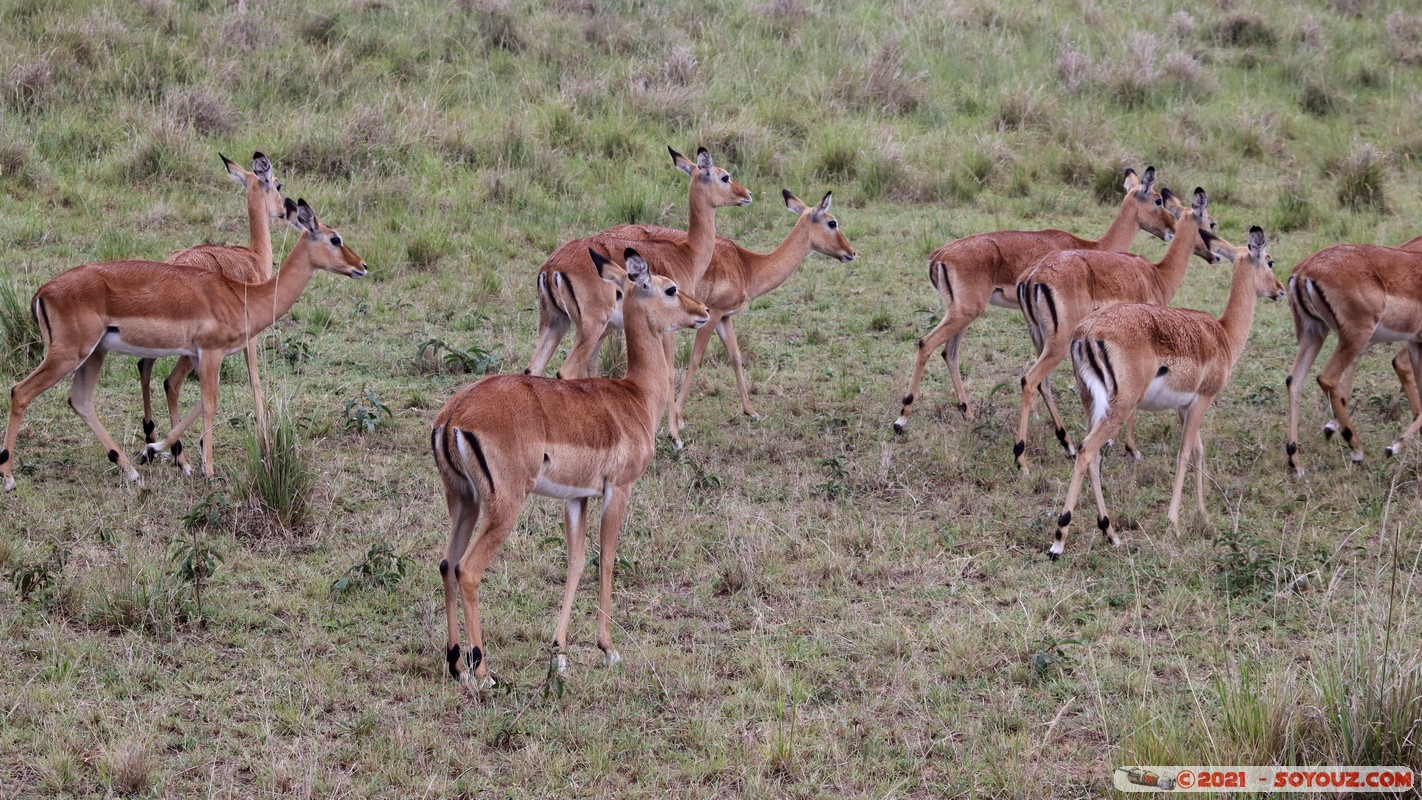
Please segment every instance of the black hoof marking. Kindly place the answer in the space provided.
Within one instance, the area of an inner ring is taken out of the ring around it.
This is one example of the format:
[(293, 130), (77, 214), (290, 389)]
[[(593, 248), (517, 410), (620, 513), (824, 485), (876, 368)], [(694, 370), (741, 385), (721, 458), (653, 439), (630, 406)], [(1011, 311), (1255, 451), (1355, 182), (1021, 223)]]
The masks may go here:
[(1020, 377), (1020, 386), (1025, 389), (1026, 381), (1025, 376)]
[(1055, 429), (1055, 434), (1059, 442), (1064, 448), (1069, 447), (1069, 445), (1066, 432), (1064, 428), (1059, 427)]
[(1105, 534), (1109, 536), (1110, 521), (1108, 516), (1101, 516), (1097, 522), (1098, 528)]
[(183, 446), (181, 440), (175, 441), (171, 448), (172, 455), (176, 458), (182, 454), (183, 450)]
[(555, 373), (555, 378), (560, 380), (562, 379), (561, 370)]
[(1291, 388), (1293, 378), (1292, 373), (1286, 376), (1285, 382), (1286, 388)]
[(1053, 552), (1049, 550), (1047, 554), (1049, 558), (1052, 562), (1057, 562), (1061, 556), (1057, 553)]
[(7, 448), (3, 450), (0, 450), (0, 464), (4, 464), (7, 463), (10, 457), (10, 453)]
[(910, 394), (905, 395), (902, 401), (902, 405), (907, 406), (911, 405), (915, 400), (914, 394), (910, 393)]
[(1286, 446), (1287, 455), (1291, 457), (1297, 454), (1298, 450), (1297, 442), (1289, 442)]
[(920, 338), (917, 342), (916, 346), (918, 349), (922, 349), (924, 345), (924, 340)]
[[(1066, 511), (1060, 515), (1058, 522), (1059, 528), (1065, 528), (1071, 524), (1072, 518), (1072, 511)], [(1057, 534), (1058, 538), (1061, 538), (1062, 532), (1059, 530)]]
[(454, 574), (457, 581), (460, 576), (461, 568), (460, 570), (460, 565), (457, 561), (454, 566)]
[(968, 410), (968, 406), (966, 402), (963, 402), (959, 404), (958, 408), (960, 412), (966, 414)]
[(457, 679), (459, 676), (458, 662), (460, 657), (460, 646), (456, 644), (448, 647), (446, 656), (449, 670), (452, 677)]
[(1013, 449), (1014, 457), (1019, 459), (1025, 450), (1025, 442), (1019, 439), (1014, 445)]
[(1351, 443), (1353, 438), (1353, 433), (1350, 428), (1345, 427), (1342, 431), (1342, 436), (1345, 442)]
[(1324, 432), (1325, 440), (1330, 440), (1334, 434), (1334, 429), (1325, 427)]
[(1386, 457), (1390, 458), (1394, 456), (1396, 452), (1392, 446), (1388, 446), (1384, 451)]
[(119, 455), (117, 451), (110, 449), (107, 454), (108, 460), (112, 463), (117, 463), (119, 459)]
[(902, 434), (905, 430), (904, 426), (900, 423), (896, 421), (893, 425), (893, 428), (896, 434)]
[(525, 375), (530, 375), (531, 373), (532, 372), (528, 369), (525, 369), (524, 372)]
[(153, 420), (149, 419), (143, 422), (143, 430), (146, 435), (150, 435), (156, 430), (156, 426)]
[(468, 653), (467, 660), (470, 671), (476, 670), (482, 662), (482, 652), (480, 648), (476, 646), (471, 648)]
[(449, 569), (449, 564), (447, 559), (440, 561), (439, 570), (442, 577), (447, 576)]

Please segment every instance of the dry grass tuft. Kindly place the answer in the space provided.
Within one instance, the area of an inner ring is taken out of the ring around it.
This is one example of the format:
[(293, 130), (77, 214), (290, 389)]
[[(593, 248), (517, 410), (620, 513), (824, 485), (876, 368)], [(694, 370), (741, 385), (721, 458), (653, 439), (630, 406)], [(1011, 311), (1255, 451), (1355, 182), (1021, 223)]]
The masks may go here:
[(193, 128), (198, 134), (205, 136), (232, 134), (237, 128), (239, 115), (237, 110), (229, 100), (208, 88), (199, 87), (170, 93), (163, 103), (163, 111), (180, 122)]
[(1388, 210), (1388, 202), (1384, 182), (1386, 157), (1371, 145), (1362, 145), (1336, 164), (1331, 171), (1337, 186), (1337, 196), (1340, 206), (1355, 210), (1369, 210), (1384, 212)]
[(1407, 15), (1400, 11), (1396, 11), (1387, 17), (1385, 25), (1387, 49), (1390, 57), (1403, 64), (1414, 66), (1422, 64), (1422, 17)]
[(118, 746), (110, 752), (106, 761), (106, 769), (114, 792), (126, 796), (145, 794), (155, 784), (155, 778), (148, 747), (144, 743), (133, 742)]
[(9, 80), (5, 88), (5, 100), (10, 107), (23, 112), (33, 112), (39, 109), (56, 85), (56, 69), (47, 56), (32, 62), (16, 65), (11, 69)]
[(1094, 70), (1094, 65), (1091, 59), (1084, 53), (1073, 46), (1066, 38), (1064, 31), (1063, 39), (1059, 46), (1056, 67), (1058, 78), (1064, 87), (1070, 92), (1078, 92), (1085, 86)]
[(1278, 37), (1261, 14), (1247, 12), (1235, 12), (1225, 16), (1217, 23), (1214, 34), (1216, 42), (1224, 46), (1269, 48), (1274, 46)]
[(910, 73), (907, 68), (908, 56), (897, 38), (891, 38), (883, 43), (867, 61), (856, 69), (841, 72), (836, 81), (842, 98), (853, 108), (860, 111), (880, 111), (891, 114), (904, 114), (916, 111), (926, 100), (925, 73)]

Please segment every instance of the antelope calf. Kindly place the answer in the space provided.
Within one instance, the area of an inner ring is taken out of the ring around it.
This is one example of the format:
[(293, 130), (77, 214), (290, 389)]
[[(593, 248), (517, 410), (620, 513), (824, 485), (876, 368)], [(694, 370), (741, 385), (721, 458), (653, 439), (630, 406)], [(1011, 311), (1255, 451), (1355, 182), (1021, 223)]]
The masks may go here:
[[(646, 261), (632, 248), (624, 252), (626, 292), (622, 308), (629, 366), (624, 379), (589, 378), (560, 380), (524, 375), (497, 375), (481, 379), (453, 396), (435, 417), (430, 446), (444, 487), (452, 531), (441, 567), (448, 629), (446, 660), (452, 676), (478, 690), (491, 686), (479, 613), (479, 592), (484, 571), (511, 532), (531, 493), (563, 500), (567, 558), (567, 578), (554, 639), (560, 671), (566, 667), (567, 632), (575, 591), (584, 566), (588, 498), (601, 497), (599, 628), (597, 641), (607, 666), (621, 660), (611, 640), (611, 589), (617, 539), (632, 486), (652, 461), (657, 422), (669, 399), (670, 365), (660, 347), (663, 337), (674, 330), (704, 326), (710, 314), (706, 306), (680, 291), (674, 280), (650, 273)], [(462, 600), (470, 647), (462, 664), (456, 596)], [(614, 266), (596, 250), (587, 250), (595, 271), (611, 274)]]
[(1089, 468), (1098, 511), (1097, 525), (1113, 547), (1120, 543), (1112, 527), (1102, 493), (1100, 474), (1100, 450), (1136, 410), (1178, 412), (1182, 422), (1182, 437), (1168, 518), (1172, 526), (1178, 526), (1185, 471), (1192, 456), (1195, 464), (1197, 504), (1202, 515), (1206, 513), (1203, 486), (1203, 445), (1201, 426), (1204, 415), (1226, 383), (1245, 346), (1255, 310), (1256, 296), (1275, 296), (1284, 289), (1274, 274), (1263, 230), (1252, 227), (1246, 248), (1235, 248), (1217, 239), (1215, 254), (1234, 263), (1229, 295), (1223, 314), (1217, 318), (1200, 311), (1145, 304), (1112, 304), (1090, 315), (1074, 329), (1070, 348), (1080, 394), (1091, 425), (1076, 458), (1063, 510), (1048, 554), (1053, 561), (1061, 556), (1084, 475)]
[(1044, 255), (1059, 250), (1086, 250), (1127, 251), (1137, 231), (1144, 231), (1164, 240), (1175, 222), (1154, 187), (1157, 172), (1149, 166), (1142, 178), (1131, 168), (1124, 172), (1125, 197), (1114, 221), (1100, 239), (1088, 240), (1060, 230), (1005, 231), (977, 234), (951, 241), (933, 253), (928, 261), (928, 276), (945, 307), (943, 318), (929, 333), (917, 342), (917, 354), (900, 416), (894, 423), (894, 430), (901, 434), (907, 425), (926, 365), (933, 351), (942, 345), (942, 355), (958, 398), (958, 408), (966, 420), (973, 419), (958, 366), (959, 350), (963, 332), (990, 305), (1018, 309), (1016, 287), (1026, 271)]
[(44, 360), (32, 373), (12, 388), (9, 418), (0, 459), (0, 472), (7, 492), (15, 487), (12, 471), (16, 438), (25, 410), (36, 397), (72, 373), (74, 377), (69, 403), (107, 450), (108, 458), (136, 482), (141, 477), (97, 418), (91, 403), (104, 358), (109, 350), (145, 358), (179, 355), (196, 359), (202, 401), (160, 441), (147, 444), (141, 457), (145, 460), (169, 448), (181, 452), (180, 435), (202, 412), (204, 421), (201, 443), (204, 476), (213, 477), (212, 444), (221, 360), (286, 313), (301, 295), (317, 269), (358, 279), (368, 273), (364, 262), (333, 229), (321, 224), (305, 201), (285, 201), (287, 220), (302, 233), (278, 275), (260, 283), (242, 283), (217, 272), (161, 263), (130, 260), (87, 264), (67, 270), (40, 287), (31, 304), (45, 348)]

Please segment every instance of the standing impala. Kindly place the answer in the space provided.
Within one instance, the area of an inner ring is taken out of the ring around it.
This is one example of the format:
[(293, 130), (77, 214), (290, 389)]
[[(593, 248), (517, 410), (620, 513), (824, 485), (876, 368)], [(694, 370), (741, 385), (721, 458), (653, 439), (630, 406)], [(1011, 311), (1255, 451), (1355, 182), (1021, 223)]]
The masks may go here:
[(1125, 171), (1124, 185), (1126, 196), (1114, 221), (1099, 240), (1088, 240), (1060, 230), (1006, 231), (978, 234), (951, 241), (930, 256), (928, 274), (946, 309), (941, 322), (917, 343), (918, 352), (900, 417), (894, 422), (894, 431), (902, 433), (911, 414), (922, 375), (933, 350), (940, 346), (965, 419), (973, 419), (957, 364), (962, 333), (990, 305), (1018, 309), (1016, 286), (1028, 268), (1049, 252), (1072, 249), (1127, 251), (1138, 229), (1164, 239), (1173, 222), (1159, 193), (1154, 190), (1155, 168), (1148, 166), (1142, 179), (1132, 168)]
[(1384, 452), (1394, 456), (1422, 427), (1422, 415), (1419, 411), (1417, 377), (1422, 375), (1422, 263), (1415, 239), (1399, 248), (1365, 245), (1336, 245), (1315, 253), (1297, 264), (1288, 281), (1289, 299), (1299, 350), (1286, 384), (1289, 391), (1287, 461), (1296, 476), (1304, 474), (1298, 459), (1298, 406), (1303, 382), (1330, 331), (1338, 332), (1339, 343), (1317, 380), (1329, 401), (1334, 419), (1324, 428), (1327, 435), (1340, 428), (1354, 464), (1363, 461), (1364, 453), (1352, 425), (1347, 405), (1359, 358), (1371, 344), (1382, 342), (1404, 342), (1405, 361), (1401, 352), (1392, 362), (1416, 419)]
[[(255, 284), (272, 276), (273, 254), (270, 225), (271, 220), (285, 218), (286, 210), (280, 182), (273, 177), (271, 161), (260, 151), (253, 154), (253, 170), (249, 172), (219, 153), (228, 174), (245, 189), (249, 227), (249, 246), (198, 245), (174, 252), (166, 259), (167, 263), (218, 272), (236, 281)], [(193, 359), (181, 355), (163, 383), (171, 427), (179, 422), (178, 403), (180, 389), (193, 369)], [(248, 340), (243, 350), (250, 383), (253, 393), (257, 427), (260, 438), (266, 440), (266, 421), (255, 340)], [(152, 443), (155, 426), (152, 415), (151, 381), (154, 358), (140, 357), (138, 364), (143, 405), (143, 428), (146, 442)], [(191, 472), (179, 446), (175, 451), (175, 464), (186, 473)]]
[[(647, 262), (633, 249), (624, 251), (626, 297), (623, 306), (628, 368), (624, 379), (591, 378), (560, 380), (524, 375), (500, 375), (483, 378), (452, 397), (436, 416), (430, 441), (442, 482), (452, 526), (445, 559), (440, 564), (448, 625), (447, 662), (452, 676), (478, 690), (491, 687), (479, 609), (480, 585), (486, 568), (512, 530), (531, 493), (558, 498), (564, 503), (568, 577), (553, 641), (560, 671), (566, 667), (567, 633), (575, 591), (585, 564), (585, 532), (588, 498), (601, 497), (599, 622), (598, 643), (608, 667), (621, 660), (611, 641), (611, 589), (617, 539), (632, 485), (653, 460), (656, 425), (669, 398), (670, 367), (660, 347), (663, 336), (678, 329), (704, 326), (709, 314), (706, 306), (680, 291), (672, 279), (648, 273)], [(456, 595), (461, 598), (470, 647), (462, 665)], [(612, 266), (597, 250), (588, 251), (596, 268), (610, 273)]]
[[(588, 249), (595, 249), (608, 260), (632, 246), (647, 256), (657, 273), (673, 278), (683, 290), (695, 296), (698, 284), (710, 264), (715, 244), (714, 210), (721, 207), (750, 205), (752, 195), (724, 169), (715, 166), (709, 152), (699, 147), (695, 162), (668, 147), (674, 165), (689, 176), (689, 226), (686, 232), (656, 226), (622, 225), (564, 244), (541, 265), (538, 277), (539, 340), (525, 374), (541, 375), (570, 325), (576, 327), (574, 343), (557, 376), (570, 378), (596, 374), (596, 352), (609, 327), (619, 327), (620, 267), (607, 270), (611, 283), (584, 257)], [(663, 348), (670, 363), (673, 355), (673, 339), (667, 336)]]
[(367, 274), (364, 262), (332, 229), (319, 223), (304, 199), (294, 203), (286, 199), (287, 218), (302, 234), (277, 275), (261, 283), (241, 283), (216, 272), (146, 261), (121, 261), (86, 264), (65, 271), (39, 288), (31, 305), (46, 349), (42, 364), (12, 389), (8, 424), (0, 457), (0, 471), (7, 491), (14, 489), (13, 466), (17, 433), (26, 408), (36, 397), (71, 373), (74, 377), (69, 403), (106, 448), (109, 459), (135, 481), (140, 476), (95, 415), (92, 400), (104, 357), (109, 350), (142, 357), (182, 355), (197, 359), (202, 401), (159, 442), (147, 444), (142, 455), (146, 459), (170, 447), (180, 452), (179, 436), (202, 412), (204, 421), (201, 443), (204, 476), (213, 477), (212, 444), (221, 360), (289, 311), (318, 269), (357, 278)]
[(1204, 516), (1202, 419), (1226, 383), (1246, 343), (1256, 304), (1256, 297), (1276, 291), (1279, 284), (1273, 272), (1264, 232), (1258, 226), (1251, 228), (1246, 248), (1236, 248), (1216, 239), (1215, 254), (1234, 263), (1229, 298), (1219, 319), (1200, 311), (1145, 304), (1112, 304), (1087, 317), (1072, 333), (1071, 353), (1081, 399), (1091, 424), (1076, 458), (1062, 514), (1048, 553), (1052, 560), (1060, 558), (1085, 473), (1089, 468), (1098, 511), (1098, 527), (1113, 546), (1120, 545), (1109, 520), (1100, 481), (1100, 450), (1135, 411), (1177, 411), (1182, 420), (1182, 437), (1168, 518), (1172, 526), (1178, 526), (1185, 472), (1192, 455), (1195, 465), (1197, 503)]
[[(1016, 465), (1024, 477), (1029, 473), (1025, 449), (1029, 418), (1035, 395), (1041, 393), (1053, 423), (1056, 436), (1069, 459), (1076, 454), (1050, 391), (1050, 373), (1067, 355), (1073, 330), (1082, 319), (1106, 305), (1123, 302), (1168, 305), (1181, 286), (1192, 252), (1212, 261), (1210, 220), (1205, 191), (1196, 187), (1190, 214), (1182, 214), (1164, 258), (1156, 263), (1135, 254), (1093, 250), (1067, 250), (1047, 254), (1032, 267), (1017, 286), (1017, 296), (1039, 356), (1021, 380), (1022, 398), (1017, 440), (1013, 451)], [(1168, 206), (1179, 206), (1179, 200), (1166, 188), (1161, 193)], [(1134, 451), (1134, 442), (1128, 436), (1128, 451)]]
[(759, 418), (751, 404), (733, 321), (734, 316), (744, 311), (752, 301), (779, 287), (793, 274), (812, 250), (846, 263), (853, 261), (858, 255), (843, 234), (837, 220), (829, 211), (833, 199), (828, 191), (817, 206), (809, 206), (788, 190), (781, 190), (786, 207), (798, 216), (796, 222), (783, 242), (770, 253), (757, 253), (744, 248), (725, 238), (717, 238), (711, 266), (702, 278), (697, 295), (711, 310), (710, 323), (698, 330), (690, 360), (674, 405), (672, 436), (678, 450), (683, 445), (679, 433), (684, 426), (683, 414), (690, 388), (713, 331), (720, 337), (734, 372), (744, 413), (753, 418)]

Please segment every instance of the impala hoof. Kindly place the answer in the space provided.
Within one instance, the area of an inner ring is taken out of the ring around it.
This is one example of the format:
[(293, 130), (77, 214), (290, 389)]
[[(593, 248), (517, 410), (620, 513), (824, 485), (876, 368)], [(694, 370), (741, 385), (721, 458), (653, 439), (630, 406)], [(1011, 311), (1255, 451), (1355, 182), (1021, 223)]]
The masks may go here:
[(900, 416), (893, 424), (893, 429), (896, 434), (904, 434), (906, 423), (906, 418)]
[(1401, 452), (1402, 446), (1402, 442), (1395, 442), (1384, 449), (1385, 456), (1390, 458)]
[(1361, 464), (1364, 460), (1364, 453), (1360, 451), (1352, 451), (1350, 454), (1350, 459), (1353, 464)]
[(557, 674), (562, 675), (566, 673), (568, 662), (566, 654), (561, 653), (557, 653), (554, 657), (555, 670)]
[(603, 654), (602, 665), (605, 667), (612, 667), (621, 663), (621, 657), (617, 650), (613, 649), (606, 649)]
[(1337, 425), (1336, 421), (1331, 421), (1323, 426), (1323, 433), (1326, 440), (1330, 440), (1337, 431)]
[(751, 412), (746, 412), (752, 422), (759, 422), (761, 419), (761, 415), (753, 411), (749, 411)]
[(16, 486), (15, 482), (12, 477), (6, 477), (4, 484), (4, 492), (11, 492), (15, 490)]
[(672, 439), (674, 450), (677, 452), (681, 452), (684, 448), (684, 442), (679, 438), (674, 438)]
[(461, 673), (459, 680), (469, 691), (478, 694), (496, 687), (496, 681), (489, 675), (477, 676), (470, 672), (466, 671)]
[(1051, 549), (1050, 548), (1047, 552), (1050, 561), (1056, 562), (1061, 558), (1061, 553)]

